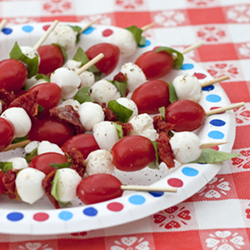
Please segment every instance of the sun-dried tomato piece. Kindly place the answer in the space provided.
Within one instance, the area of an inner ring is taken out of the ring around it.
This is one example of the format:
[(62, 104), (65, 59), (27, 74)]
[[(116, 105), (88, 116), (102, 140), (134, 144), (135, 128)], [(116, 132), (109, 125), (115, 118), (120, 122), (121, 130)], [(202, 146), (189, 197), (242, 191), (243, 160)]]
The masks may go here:
[(85, 132), (85, 130), (80, 121), (78, 112), (70, 105), (67, 105), (63, 107), (55, 107), (51, 109), (50, 110), (50, 115), (56, 118), (73, 126), (74, 129), (76, 134), (80, 134)]
[(116, 116), (112, 110), (106, 106), (106, 103), (102, 103), (102, 106), (101, 104), (104, 114), (104, 120), (107, 121), (116, 121), (118, 120)]
[(16, 180), (17, 170), (10, 169), (5, 173), (4, 174), (2, 178), (2, 181), (4, 185), (6, 190), (5, 192), (11, 200), (16, 199), (20, 200), (20, 199), (17, 193), (16, 189), (15, 180)]
[(68, 153), (72, 160), (72, 162), (70, 166), (70, 168), (74, 169), (82, 178), (84, 174), (86, 169), (86, 165), (84, 163), (85, 160), (81, 152), (75, 148), (72, 148), (70, 152)]
[(0, 101), (2, 104), (2, 111), (6, 110), (10, 104), (15, 98), (15, 94), (12, 92), (8, 92), (8, 91), (4, 89), (0, 89)]
[(128, 80), (127, 76), (126, 75), (126, 74), (121, 73), (123, 72), (119, 72), (118, 74), (113, 77), (113, 80), (120, 82), (127, 82)]
[(124, 123), (120, 121), (116, 121), (116, 123), (122, 126), (123, 134), (123, 136), (126, 136), (130, 134), (130, 133), (133, 129), (133, 127), (131, 123)]
[(165, 132), (161, 132), (156, 140), (157, 144), (159, 159), (159, 163), (162, 162), (163, 162), (168, 166), (166, 167), (171, 168), (175, 167), (174, 156), (171, 146), (169, 142), (170, 139)]
[(165, 132), (166, 134), (170, 133), (168, 132), (174, 128), (174, 125), (169, 123), (165, 121), (161, 115), (158, 115), (153, 117), (153, 123), (155, 130), (156, 128), (157, 133)]

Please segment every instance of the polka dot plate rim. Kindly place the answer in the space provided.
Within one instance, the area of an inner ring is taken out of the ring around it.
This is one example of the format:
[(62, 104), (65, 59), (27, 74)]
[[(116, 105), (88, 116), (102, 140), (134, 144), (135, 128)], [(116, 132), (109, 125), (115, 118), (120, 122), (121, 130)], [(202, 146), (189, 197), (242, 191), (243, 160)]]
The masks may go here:
[[(197, 192), (215, 176), (225, 163), (218, 164), (187, 164), (181, 165), (172, 170), (168, 170), (163, 166), (158, 170), (152, 170), (147, 168), (137, 172), (131, 173), (127, 173), (120, 171), (116, 171), (115, 174), (124, 184), (134, 184), (160, 186), (169, 186), (178, 188), (177, 193), (147, 192), (125, 192), (124, 196), (113, 200), (96, 204), (86, 206), (77, 200), (73, 202), (71, 207), (55, 209), (45, 197), (33, 205), (30, 205), (16, 201), (10, 201), (4, 196), (0, 197), (1, 206), (0, 209), (0, 233), (40, 235), (69, 233), (87, 231), (115, 226), (134, 221), (151, 215), (161, 210), (166, 209), (179, 203), (185, 200)], [(235, 136), (235, 118), (232, 110), (224, 113), (207, 117), (204, 125), (196, 131), (201, 139), (202, 143), (213, 141), (226, 141), (230, 143), (219, 146), (220, 151), (231, 152)], [(35, 44), (51, 23), (46, 21), (45, 23), (37, 23), (13, 25), (7, 24), (0, 34), (0, 60), (5, 59), (9, 57), (9, 53), (16, 40), (20, 46), (28, 45), (31, 46)], [(80, 41), (76, 47), (81, 46), (84, 50), (96, 43), (103, 42), (108, 42), (112, 33), (120, 28), (112, 26), (100, 25), (94, 24), (81, 34)], [(225, 92), (219, 84), (215, 84), (209, 88), (204, 88), (200, 102), (204, 109), (208, 110), (215, 106), (223, 106), (231, 104)], [(171, 81), (177, 75), (186, 73), (191, 74), (195, 74), (201, 82), (213, 79), (205, 69), (191, 59), (186, 55), (182, 70), (173, 70), (162, 80)], [(146, 46), (142, 47), (138, 47), (137, 52), (132, 56), (128, 58), (120, 60), (114, 73), (108, 76), (110, 80), (124, 63), (129, 61), (134, 62), (137, 57), (144, 52), (158, 46), (167, 46), (166, 44), (152, 40), (148, 36)], [(21, 149), (6, 153), (0, 153), (0, 162), (6, 157), (11, 157), (22, 153)], [(76, 25), (83, 27), (84, 23), (67, 23), (65, 24)], [(70, 60), (76, 50), (69, 54)], [(49, 45), (49, 38), (43, 43)]]

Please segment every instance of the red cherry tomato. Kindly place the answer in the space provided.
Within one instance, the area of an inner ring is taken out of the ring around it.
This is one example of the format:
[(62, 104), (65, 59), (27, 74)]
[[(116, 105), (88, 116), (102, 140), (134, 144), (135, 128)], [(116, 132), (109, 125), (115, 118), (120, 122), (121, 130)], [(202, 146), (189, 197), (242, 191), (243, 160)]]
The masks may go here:
[(89, 153), (96, 150), (100, 149), (93, 135), (91, 134), (79, 134), (72, 137), (64, 143), (61, 147), (62, 151), (68, 153), (70, 153), (73, 147), (80, 151), (85, 159), (86, 159)]
[(44, 153), (37, 156), (30, 162), (29, 167), (34, 168), (41, 171), (46, 174), (46, 175), (50, 173), (54, 168), (49, 165), (52, 163), (62, 164), (68, 162), (67, 156), (57, 153), (51, 152), (47, 152), (49, 153)]
[(13, 139), (14, 135), (14, 128), (12, 124), (5, 119), (1, 117), (0, 118), (0, 148), (0, 152), (6, 148), (10, 144)]
[(138, 57), (135, 63), (136, 64), (141, 68), (145, 75), (148, 80), (157, 79), (161, 78), (168, 74), (171, 70), (173, 68), (174, 62), (172, 55), (164, 51), (156, 52), (154, 51), (156, 50), (152, 50), (144, 53)]
[(121, 188), (122, 183), (115, 176), (108, 174), (95, 174), (82, 179), (77, 188), (77, 195), (82, 202), (88, 205), (88, 204), (92, 204), (101, 202), (113, 199), (122, 196), (123, 192)]
[(53, 83), (44, 83), (35, 86), (31, 88), (28, 92), (31, 92), (39, 90), (37, 97), (37, 103), (43, 107), (44, 108), (43, 112), (48, 112), (49, 110), (50, 109), (56, 106), (57, 106), (61, 99), (61, 89), (57, 84)]
[(51, 45), (43, 45), (39, 47), (37, 51), (38, 51), (40, 57), (40, 61), (38, 73), (40, 73), (46, 75), (50, 74), (58, 68), (63, 66), (65, 59), (62, 52), (60, 47), (55, 45)]
[(131, 101), (132, 100), (136, 103), (138, 110), (140, 114), (142, 113), (155, 114), (159, 113), (159, 108), (165, 106), (163, 107), (167, 107), (170, 103), (169, 98), (169, 88), (167, 83), (161, 80), (150, 80), (137, 88), (136, 88), (131, 97)]
[(89, 60), (91, 60), (99, 54), (102, 53), (104, 54), (104, 57), (94, 65), (103, 73), (105, 73), (106, 76), (110, 74), (115, 68), (117, 65), (119, 58), (120, 51), (119, 51), (118, 47), (112, 44), (106, 43), (100, 43), (95, 45), (94, 45), (91, 47), (85, 52)]
[(32, 124), (31, 130), (28, 134), (28, 139), (32, 141), (34, 140), (41, 141), (46, 140), (52, 143), (54, 143), (58, 145), (58, 146), (62, 146), (65, 141), (66, 141), (74, 135), (73, 131), (71, 126), (52, 117), (46, 116), (36, 120), (33, 119)]
[(0, 62), (0, 89), (4, 89), (10, 92), (13, 91), (15, 92), (21, 90), (25, 84), (28, 76), (28, 72), (26, 66), (21, 61), (14, 59), (7, 59)]
[(203, 108), (199, 103), (189, 100), (177, 100), (169, 105), (166, 109), (165, 111), (165, 115), (166, 121), (174, 125), (173, 131), (179, 132), (184, 131), (193, 131), (200, 127), (204, 122), (206, 115), (206, 114)]
[(5, 191), (5, 186), (2, 179), (4, 175), (4, 172), (0, 170), (0, 197)]
[(150, 139), (147, 138), (139, 135), (132, 135), (124, 137), (115, 143), (111, 151), (112, 153), (113, 159), (113, 163), (116, 168), (123, 171), (136, 171), (142, 169), (155, 160), (155, 150), (153, 145)]

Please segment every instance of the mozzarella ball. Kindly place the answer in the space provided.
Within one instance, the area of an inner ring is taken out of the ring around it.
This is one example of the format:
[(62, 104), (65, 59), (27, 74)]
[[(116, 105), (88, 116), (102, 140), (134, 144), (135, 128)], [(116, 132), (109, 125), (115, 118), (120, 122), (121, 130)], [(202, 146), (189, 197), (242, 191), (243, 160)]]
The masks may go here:
[(31, 47), (29, 46), (20, 46), (20, 48), (23, 54), (24, 54), (31, 59), (32, 59), (38, 56), (38, 62), (40, 62), (40, 57), (38, 52)]
[(129, 63), (125, 63), (121, 68), (120, 72), (127, 76), (127, 87), (130, 93), (131, 92), (132, 92), (138, 87), (147, 81), (145, 74), (143, 72), (140, 67), (135, 64), (128, 62)]
[(104, 103), (108, 103), (110, 100), (114, 100), (120, 97), (121, 97), (119, 92), (115, 86), (111, 83), (108, 81), (104, 79), (101, 80), (96, 82), (90, 89), (90, 96), (92, 100), (100, 104)]
[(68, 25), (64, 24), (60, 24), (51, 32), (50, 37), (50, 42), (52, 43), (59, 44), (63, 47), (64, 47), (67, 52), (69, 52), (73, 50), (75, 46), (76, 42), (76, 34), (74, 30)]
[(79, 69), (82, 63), (78, 61), (74, 60), (70, 59), (72, 60), (68, 60), (66, 64), (69, 69), (74, 70)]
[(132, 55), (136, 52), (137, 48), (137, 43), (133, 34), (133, 33), (126, 29), (119, 29), (114, 32), (110, 38), (110, 42), (115, 45), (119, 48), (121, 57), (125, 57), (124, 58)]
[(74, 97), (75, 93), (76, 94), (81, 83), (81, 81), (78, 75), (73, 71), (66, 68), (58, 68), (51, 74), (50, 81), (57, 84), (61, 89), (62, 93), (62, 98), (64, 99), (68, 99)]
[(154, 128), (153, 123), (153, 118), (147, 114), (146, 113), (135, 116), (128, 122), (132, 124), (133, 128), (132, 132), (129, 134), (136, 135), (140, 135), (148, 138), (153, 141), (157, 139), (157, 132)]
[(12, 164), (12, 169), (17, 170), (23, 169), (28, 167), (28, 164), (25, 158), (21, 157), (13, 157), (9, 159), (8, 158), (7, 162), (11, 162)]
[(62, 169), (58, 169), (57, 171), (58, 177), (58, 181), (56, 187), (57, 192), (58, 196), (60, 202), (62, 202), (66, 203), (71, 201), (77, 197), (76, 191), (77, 187), (80, 182), (82, 178), (81, 177), (75, 170), (68, 168), (64, 168)]
[(20, 170), (17, 175), (15, 182), (18, 195), (20, 196), (21, 200), (30, 204), (32, 204), (43, 196), (45, 193), (44, 189), (42, 187), (42, 181), (46, 175), (42, 172), (34, 168), (27, 168)]
[(198, 102), (201, 96), (202, 90), (201, 85), (200, 83), (196, 77), (191, 75), (186, 74), (184, 75), (180, 75), (176, 77), (173, 81), (173, 85), (175, 89), (176, 94), (178, 99), (186, 99)]
[(43, 141), (41, 142), (40, 142), (37, 149), (37, 153), (38, 155), (50, 152), (58, 153), (64, 155), (64, 153), (61, 149), (57, 144), (51, 143), (48, 141)]
[(38, 148), (38, 146), (40, 142), (38, 141), (31, 141), (31, 142), (27, 144), (24, 148), (25, 153), (27, 154), (31, 153), (34, 149)]
[(62, 102), (62, 103), (57, 106), (60, 107), (64, 107), (68, 105), (71, 105), (75, 111), (79, 111), (78, 110), (80, 106), (80, 104), (77, 100), (69, 99)]
[(200, 140), (198, 136), (192, 132), (177, 132), (179, 133), (175, 133), (173, 137), (171, 137), (170, 142), (171, 147), (173, 151), (175, 159), (182, 164), (191, 162), (199, 158), (201, 154), (200, 144)]
[(88, 71), (83, 71), (85, 72), (82, 72), (79, 76), (81, 80), (81, 88), (84, 87), (91, 87), (95, 82), (95, 77), (93, 73)]
[(90, 102), (85, 102), (81, 104), (78, 110), (79, 115), (81, 124), (82, 124), (86, 131), (92, 131), (94, 125), (104, 120), (105, 117), (104, 114), (102, 107), (98, 104)]
[(35, 76), (31, 77), (29, 80), (28, 78), (25, 84), (25, 89), (28, 90), (35, 86), (43, 83), (47, 83), (47, 81), (43, 79), (39, 79), (38, 81), (35, 77), (37, 76)]
[(86, 166), (86, 173), (87, 175), (91, 175), (101, 173), (106, 173), (111, 174), (113, 173), (115, 168), (112, 162), (112, 154), (108, 151), (103, 149), (99, 149), (99, 150), (92, 151), (88, 156), (85, 162)]
[(29, 116), (26, 111), (22, 108), (18, 107), (13, 107), (5, 110), (1, 115), (1, 117), (2, 117), (9, 121), (14, 127), (14, 137), (19, 138), (19, 137), (23, 137), (27, 135), (31, 128), (32, 124), (31, 120)]
[(133, 111), (133, 112), (130, 118), (128, 119), (131, 119), (136, 116), (138, 115), (138, 110), (137, 106), (134, 101), (131, 100), (127, 98), (123, 97), (119, 98), (116, 101), (123, 106)]
[(114, 124), (112, 122), (108, 121), (103, 121), (101, 122), (96, 124), (93, 128), (93, 134), (96, 141), (100, 148), (101, 149), (103, 149), (111, 151), (111, 150), (113, 146), (119, 139), (118, 133), (116, 128)]

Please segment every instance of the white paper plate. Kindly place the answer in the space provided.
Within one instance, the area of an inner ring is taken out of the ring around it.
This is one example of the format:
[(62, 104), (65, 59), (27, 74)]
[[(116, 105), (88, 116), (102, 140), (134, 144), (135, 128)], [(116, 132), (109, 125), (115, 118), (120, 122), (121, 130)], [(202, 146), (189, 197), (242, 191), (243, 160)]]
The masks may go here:
[[(19, 234), (57, 234), (92, 230), (114, 226), (140, 219), (172, 206), (185, 200), (198, 191), (218, 173), (223, 164), (186, 164), (169, 171), (163, 165), (160, 170), (153, 170), (146, 168), (138, 172), (128, 173), (116, 171), (116, 176), (125, 184), (153, 185), (158, 186), (169, 186), (178, 187), (178, 193), (158, 193), (151, 194), (147, 192), (125, 192), (124, 196), (107, 202), (86, 206), (78, 200), (74, 201), (71, 207), (60, 209), (55, 209), (45, 196), (33, 205), (22, 203), (18, 201), (11, 201), (4, 195), (0, 197), (0, 233)], [(228, 111), (225, 113), (211, 116), (206, 118), (205, 124), (197, 131), (202, 143), (214, 141), (230, 142), (219, 147), (220, 151), (230, 152), (232, 148), (235, 136), (235, 120), (233, 111)], [(38, 23), (34, 24), (11, 26), (7, 25), (0, 34), (0, 59), (7, 59), (16, 40), (21, 47), (25, 45), (34, 46), (38, 40), (43, 34), (50, 23)], [(110, 38), (107, 34), (119, 28), (108, 26), (103, 26), (93, 25), (84, 32), (81, 36), (80, 42), (76, 48), (80, 46), (85, 50), (94, 44), (102, 42), (108, 42)], [(219, 84), (215, 84), (213, 87), (204, 89), (200, 103), (205, 110), (230, 104), (227, 96)], [(186, 73), (191, 74), (196, 74), (204, 77), (200, 81), (205, 81), (213, 79), (210, 75), (196, 63), (187, 57), (185, 58), (182, 70), (174, 70), (163, 79), (167, 81), (172, 81), (175, 76)], [(118, 66), (113, 75), (107, 76), (110, 80), (114, 74), (116, 74), (124, 63), (129, 61), (134, 62), (137, 57), (144, 52), (158, 46), (168, 46), (165, 44), (161, 44), (154, 42), (147, 38), (147, 46), (138, 49), (135, 55), (125, 60), (120, 59)], [(15, 155), (20, 155), (24, 152), (19, 149), (13, 151), (0, 154), (0, 161), (4, 161)], [(71, 60), (75, 51), (68, 55)], [(49, 39), (47, 39), (44, 44), (49, 44)], [(82, 24), (72, 24), (82, 26)]]

